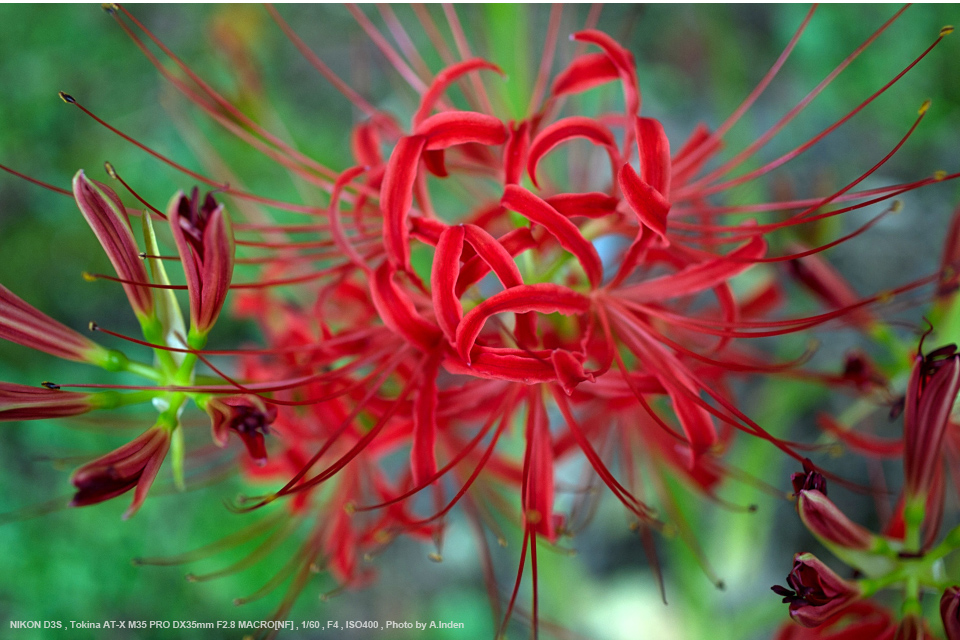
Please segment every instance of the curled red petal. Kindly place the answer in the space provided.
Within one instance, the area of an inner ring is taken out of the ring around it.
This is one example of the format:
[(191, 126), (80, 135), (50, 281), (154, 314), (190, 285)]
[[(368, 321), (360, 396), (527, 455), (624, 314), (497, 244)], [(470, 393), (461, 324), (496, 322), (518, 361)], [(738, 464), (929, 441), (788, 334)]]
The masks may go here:
[(640, 157), (641, 179), (659, 193), (664, 199), (669, 200), (671, 177), (671, 165), (669, 141), (660, 122), (651, 118), (636, 118), (635, 129)]
[[(676, 385), (666, 380), (661, 380), (671, 399), (673, 408), (690, 445), (691, 459), (691, 468), (699, 457), (710, 450), (717, 442), (717, 434), (713, 418), (708, 411), (698, 404)], [(696, 389), (687, 388), (690, 393), (697, 394)]]
[(416, 135), (400, 139), (389, 159), (381, 187), (380, 204), (383, 217), (383, 236), (386, 253), (391, 264), (400, 269), (409, 270), (409, 262), (410, 252), (407, 219), (413, 200), (413, 192), (420, 157), (427, 140), (422, 136)]
[(345, 233), (342, 223), (340, 208), (340, 198), (343, 188), (358, 176), (365, 172), (365, 167), (357, 166), (346, 170), (337, 177), (332, 190), (328, 212), (328, 217), (330, 224), (330, 230), (332, 237), (338, 248), (354, 264), (365, 269), (366, 263), (350, 242)]
[(437, 406), (438, 400), (436, 378), (439, 366), (439, 358), (430, 358), (424, 369), (417, 395), (414, 401), (414, 415), (411, 451), (411, 469), (414, 486), (421, 486), (437, 474), (436, 446), (437, 428)]
[(550, 353), (545, 351), (540, 352), (516, 349), (493, 348), (475, 345), (471, 353), (471, 361), (469, 366), (461, 359), (448, 358), (443, 365), (450, 373), (497, 380), (501, 380), (531, 384), (556, 381), (556, 372), (550, 360)]
[(442, 334), (438, 328), (430, 323), (419, 314), (409, 297), (394, 281), (395, 271), (388, 262), (384, 262), (375, 272), (371, 285), (371, 295), (373, 303), (385, 325), (424, 351), (429, 351), (436, 345)]
[(381, 151), (381, 141), (378, 127), (373, 120), (368, 121), (355, 126), (351, 134), (351, 146), (354, 159), (360, 166), (375, 167), (383, 165), (383, 157)]
[(566, 217), (600, 218), (615, 213), (619, 200), (606, 194), (597, 192), (587, 192), (585, 193), (568, 193), (555, 195), (547, 198), (545, 201)]
[(522, 176), (523, 166), (529, 150), (530, 143), (529, 124), (526, 120), (518, 124), (511, 123), (509, 136), (504, 149), (504, 184), (518, 184)]
[(486, 320), (496, 314), (506, 312), (523, 313), (533, 311), (541, 313), (558, 313), (569, 315), (584, 313), (590, 309), (590, 299), (565, 287), (549, 283), (530, 284), (511, 288), (492, 296), (467, 313), (462, 320), (457, 330), (456, 343), (458, 352), (465, 361), (470, 361), (469, 354)]
[(641, 179), (629, 164), (624, 164), (619, 173), (619, 185), (627, 202), (638, 218), (641, 224), (649, 228), (662, 238), (666, 237), (667, 218), (670, 208), (670, 204), (658, 191)]
[(522, 284), (523, 280), (519, 269), (516, 265), (510, 252), (486, 231), (477, 225), (463, 225), (466, 240), (470, 243), (479, 258), (483, 260), (495, 273), (505, 288), (513, 287)]
[[(466, 262), (461, 270), (456, 289), (457, 297), (461, 296), (465, 290), (477, 282), (490, 271), (491, 263), (477, 254)], [(537, 245), (537, 241), (534, 238), (529, 228), (523, 227), (508, 232), (496, 241), (510, 257), (511, 259), (524, 251)]]
[(538, 162), (555, 147), (567, 141), (577, 138), (584, 138), (599, 146), (605, 147), (614, 163), (619, 162), (613, 134), (608, 128), (592, 119), (581, 116), (572, 116), (558, 121), (542, 130), (531, 142), (527, 162), (527, 172), (532, 182), (539, 188), (536, 174)]
[(412, 119), (412, 127), (415, 129), (427, 118), (439, 99), (451, 84), (467, 73), (483, 69), (491, 70), (503, 75), (502, 70), (494, 64), (479, 58), (474, 58), (450, 66), (440, 71), (435, 77), (431, 84), (422, 95), (420, 104)]
[[(466, 239), (476, 252), (476, 256), (490, 267), (505, 288), (515, 287), (524, 283), (519, 269), (516, 265), (510, 252), (487, 232), (477, 225), (465, 225)], [(535, 334), (536, 318), (533, 313), (517, 314), (516, 334), (519, 341), (523, 344), (533, 342)]]
[(418, 217), (410, 218), (410, 234), (419, 240), (429, 245), (436, 246), (439, 241), (440, 236), (448, 226), (444, 223), (438, 220), (432, 218)]
[(593, 53), (576, 57), (565, 70), (558, 74), (553, 83), (551, 89), (551, 96), (584, 92), (596, 86), (618, 79), (619, 73), (609, 56), (603, 53)]
[(602, 280), (603, 270), (600, 258), (592, 243), (585, 239), (576, 225), (543, 200), (525, 189), (516, 185), (508, 185), (501, 200), (502, 206), (519, 213), (536, 223), (541, 225), (555, 237), (562, 247), (574, 255), (583, 268), (592, 287), (598, 287)]
[(632, 53), (607, 34), (596, 30), (585, 30), (573, 34), (572, 38), (577, 41), (591, 43), (601, 48), (617, 69), (623, 85), (626, 110), (629, 115), (636, 115), (640, 108), (640, 94), (636, 76), (636, 64)]
[(462, 252), (465, 232), (463, 225), (457, 225), (448, 228), (442, 233), (437, 244), (431, 274), (431, 286), (434, 309), (439, 325), (448, 339), (453, 342), (458, 326), (463, 314), (461, 304), (455, 292), (456, 283), (460, 273), (460, 257)]
[(563, 349), (555, 349), (551, 355), (551, 361), (557, 374), (557, 379), (567, 395), (572, 395), (575, 389), (579, 383), (588, 380), (593, 382), (595, 378), (593, 374), (584, 370), (582, 361), (575, 357), (573, 353)]
[(470, 111), (447, 111), (427, 118), (415, 130), (416, 135), (426, 138), (425, 149), (429, 151), (443, 149), (451, 146), (472, 143), (484, 145), (499, 145), (504, 143), (508, 136), (507, 129), (497, 117)]
[(435, 176), (443, 178), (449, 175), (445, 165), (445, 153), (443, 149), (438, 149), (434, 150), (428, 150), (423, 153), (423, 158), (426, 169)]

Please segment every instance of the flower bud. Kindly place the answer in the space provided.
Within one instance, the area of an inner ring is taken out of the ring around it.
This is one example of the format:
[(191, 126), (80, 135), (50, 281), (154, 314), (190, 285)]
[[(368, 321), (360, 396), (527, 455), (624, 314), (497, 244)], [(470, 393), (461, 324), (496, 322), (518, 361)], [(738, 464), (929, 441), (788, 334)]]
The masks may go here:
[(170, 447), (171, 431), (165, 427), (155, 426), (127, 444), (81, 467), (74, 472), (72, 482), (78, 490), (70, 504), (74, 506), (85, 506), (99, 503), (120, 495), (135, 488), (134, 498), (123, 519), (129, 518), (141, 507)]
[(82, 362), (101, 363), (109, 356), (108, 351), (82, 335), (58, 322), (25, 302), (0, 284), (0, 338), (65, 359)]
[(0, 421), (47, 419), (79, 415), (97, 408), (96, 396), (90, 394), (64, 391), (52, 388), (39, 388), (16, 384), (0, 382)]
[(274, 422), (277, 416), (277, 407), (268, 405), (256, 396), (246, 395), (245, 396), (213, 397), (205, 403), (205, 408), (212, 420), (212, 433), (214, 441), (222, 447), (227, 445), (229, 432), (232, 431), (240, 437), (253, 461), (261, 466), (267, 462), (267, 456), (264, 435), (268, 433), (268, 426)]
[(917, 355), (905, 396), (904, 429), (904, 455), (905, 493), (908, 504), (926, 496), (929, 492), (942, 462), (941, 446), (954, 402), (960, 389), (960, 356), (952, 344), (933, 351), (925, 356)]
[(234, 266), (234, 238), (229, 218), (222, 204), (218, 204), (211, 194), (207, 194), (201, 203), (198, 189), (194, 188), (189, 198), (181, 192), (174, 197), (168, 208), (168, 215), (173, 235), (186, 277), (190, 303), (191, 330), (206, 335), (215, 323), (222, 308), (229, 288)]
[(790, 603), (789, 612), (791, 617), (802, 626), (809, 627), (818, 626), (859, 598), (861, 591), (857, 584), (841, 578), (811, 553), (795, 555), (793, 568), (787, 579), (788, 589), (777, 585), (771, 588), (774, 592), (783, 597), (783, 603)]
[(132, 308), (140, 318), (153, 315), (154, 302), (151, 288), (143, 285), (150, 282), (122, 203), (116, 193), (104, 184), (88, 179), (81, 169), (73, 178), (73, 193), (81, 212), (100, 242), (120, 279)]
[(916, 614), (910, 613), (903, 618), (895, 633), (894, 640), (934, 640), (933, 636), (929, 633), (923, 620)]
[(847, 549), (866, 551), (874, 547), (877, 538), (867, 529), (852, 521), (824, 494), (817, 490), (802, 490), (798, 495), (797, 509), (803, 524), (822, 542), (828, 545), (834, 545)]
[(816, 469), (811, 460), (808, 458), (803, 460), (803, 472), (796, 472), (791, 475), (791, 480), (794, 490), (794, 494), (799, 496), (802, 490), (815, 490), (820, 492), (825, 496), (827, 493), (826, 481), (823, 475), (816, 471)]
[(940, 613), (947, 640), (960, 640), (960, 586), (953, 586), (946, 589), (943, 594), (940, 601)]

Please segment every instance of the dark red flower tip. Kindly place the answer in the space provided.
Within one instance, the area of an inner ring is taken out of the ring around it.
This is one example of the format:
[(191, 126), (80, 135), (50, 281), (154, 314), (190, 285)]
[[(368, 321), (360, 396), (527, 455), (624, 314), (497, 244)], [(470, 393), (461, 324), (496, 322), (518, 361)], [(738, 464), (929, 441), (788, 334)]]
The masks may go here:
[(790, 603), (790, 615), (798, 623), (806, 627), (817, 627), (859, 598), (861, 592), (857, 584), (842, 579), (828, 567), (811, 554), (805, 553), (795, 555), (793, 568), (786, 580), (788, 587), (776, 585), (770, 589), (782, 597), (784, 603)]
[(827, 494), (827, 487), (826, 480), (823, 475), (818, 472), (813, 464), (808, 458), (803, 461), (803, 472), (796, 472), (791, 475), (791, 480), (794, 490), (794, 495), (799, 495), (802, 490), (816, 490), (825, 495)]
[(156, 425), (131, 442), (81, 467), (74, 472), (72, 482), (78, 490), (70, 504), (77, 507), (96, 504), (120, 495), (135, 488), (134, 498), (123, 518), (129, 518), (140, 508), (160, 468), (170, 446), (171, 430)]
[(225, 301), (233, 274), (235, 245), (230, 220), (222, 204), (217, 203), (212, 194), (207, 193), (201, 201), (198, 188), (194, 188), (189, 197), (182, 193), (177, 194), (171, 202), (168, 211), (171, 228), (185, 273), (190, 301), (191, 327), (203, 334), (207, 333), (216, 321)]
[(269, 433), (269, 427), (276, 419), (278, 412), (275, 406), (267, 404), (256, 396), (242, 395), (243, 396), (219, 397), (213, 398), (206, 403), (206, 409), (211, 418), (213, 439), (220, 446), (226, 446), (230, 432), (236, 433), (244, 444), (252, 460), (259, 465), (266, 464), (267, 456), (264, 436)]

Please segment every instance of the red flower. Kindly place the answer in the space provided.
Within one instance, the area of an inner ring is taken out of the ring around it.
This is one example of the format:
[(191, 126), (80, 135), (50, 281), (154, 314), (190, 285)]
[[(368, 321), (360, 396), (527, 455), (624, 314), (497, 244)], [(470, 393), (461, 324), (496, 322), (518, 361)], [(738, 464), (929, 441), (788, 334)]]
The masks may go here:
[(788, 589), (777, 585), (771, 588), (774, 592), (783, 597), (783, 603), (789, 603), (790, 616), (798, 623), (806, 627), (815, 627), (825, 623), (860, 597), (860, 589), (855, 583), (843, 580), (835, 573), (810, 553), (795, 555), (793, 568), (787, 579)]
[(191, 331), (205, 336), (217, 320), (224, 303), (232, 276), (234, 264), (234, 238), (229, 218), (222, 204), (218, 204), (209, 192), (200, 202), (199, 190), (194, 188), (189, 198), (181, 192), (174, 197), (168, 208), (168, 215), (175, 242), (185, 272), (190, 301)]
[(229, 397), (214, 397), (206, 402), (205, 408), (211, 418), (213, 439), (220, 446), (227, 446), (228, 435), (231, 431), (238, 435), (243, 442), (252, 460), (260, 466), (267, 462), (267, 454), (263, 435), (269, 433), (268, 428), (277, 417), (277, 406), (266, 404), (257, 396), (231, 396)]

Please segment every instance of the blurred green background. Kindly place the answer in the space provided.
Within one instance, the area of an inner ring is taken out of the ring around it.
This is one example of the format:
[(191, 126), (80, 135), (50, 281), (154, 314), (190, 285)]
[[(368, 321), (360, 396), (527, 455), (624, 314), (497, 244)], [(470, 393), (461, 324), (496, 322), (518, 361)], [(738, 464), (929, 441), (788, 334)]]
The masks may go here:
[[(0, 431), (0, 512), (12, 514), (0, 532), (0, 637), (47, 638), (51, 632), (8, 631), (8, 620), (253, 620), (270, 615), (279, 594), (239, 609), (231, 601), (256, 589), (270, 574), (268, 567), (200, 585), (182, 579), (188, 568), (133, 567), (131, 558), (171, 554), (200, 546), (237, 529), (243, 520), (220, 506), (243, 489), (237, 480), (179, 495), (153, 496), (135, 519), (120, 521), (127, 500), (24, 519), (39, 505), (69, 497), (69, 473), (83, 458), (109, 450), (146, 426), (146, 415), (130, 411), (113, 422), (5, 423)], [(95, 5), (1, 5), (0, 18), (0, 163), (65, 188), (79, 168), (102, 180), (107, 159), (146, 198), (159, 206), (190, 181), (104, 129), (56, 96), (65, 90), (110, 123), (193, 169), (208, 170), (202, 155), (216, 148), (247, 188), (267, 196), (323, 202), (318, 194), (304, 193), (274, 164), (232, 139), (174, 93), (111, 18)], [(766, 638), (787, 611), (767, 589), (787, 573), (793, 552), (816, 546), (801, 532), (789, 505), (735, 484), (724, 495), (739, 504), (759, 503), (758, 514), (718, 512), (677, 489), (727, 592), (717, 593), (676, 540), (661, 543), (670, 607), (663, 607), (639, 544), (613, 500), (606, 500), (588, 534), (574, 541), (578, 558), (541, 554), (543, 615), (586, 637), (609, 639)], [(803, 6), (626, 6), (604, 7), (599, 26), (635, 51), (646, 114), (662, 119), (673, 141), (682, 140), (699, 121), (718, 126), (770, 67), (808, 10)], [(308, 66), (260, 6), (132, 6), (132, 12), (236, 103), (316, 159), (338, 170), (350, 164), (347, 130), (359, 115)], [(897, 85), (821, 145), (760, 184), (732, 194), (735, 203), (779, 194), (822, 195), (854, 178), (885, 154), (909, 128), (923, 99), (934, 100), (929, 116), (903, 150), (866, 187), (960, 169), (960, 48), (954, 35)], [(109, 265), (71, 200), (2, 173), (0, 183), (0, 282), (48, 314), (78, 329), (92, 320), (131, 333), (136, 325), (115, 285), (83, 282), (81, 271), (109, 271)], [(468, 528), (454, 519), (443, 564), (427, 562), (428, 547), (402, 543), (375, 560), (381, 579), (374, 588), (319, 602), (330, 581), (308, 586), (292, 619), (457, 620), (469, 629), (430, 637), (493, 637), (492, 623)], [(905, 195), (905, 212), (829, 255), (862, 293), (897, 284), (935, 268), (947, 219), (960, 194), (952, 183)], [(894, 76), (935, 38), (942, 25), (960, 22), (957, 5), (913, 6), (759, 157), (773, 159), (829, 125)], [(728, 138), (734, 150), (750, 142), (795, 104), (896, 9), (889, 6), (822, 6), (778, 79)], [(344, 7), (297, 5), (279, 10), (324, 61), (375, 104), (406, 120), (416, 105), (416, 94), (399, 80)], [(478, 5), (457, 8), (474, 51), (504, 67), (510, 77), (499, 99), (506, 117), (519, 114), (538, 67), (549, 8), (518, 5)], [(813, 414), (827, 399), (801, 385), (774, 383), (749, 388), (742, 403), (749, 414), (781, 435), (808, 434)], [(51, 381), (118, 381), (19, 347), (1, 344), (0, 380), (28, 384)], [(732, 462), (785, 489), (788, 464), (761, 444), (743, 442)], [(588, 6), (565, 6), (555, 72), (573, 55), (565, 36), (583, 24)], [(407, 6), (394, 9), (434, 72), (442, 66)], [(147, 631), (137, 638), (220, 637), (219, 631)], [(254, 335), (241, 324), (217, 331), (217, 344), (230, 345)], [(64, 637), (128, 638), (129, 631), (68, 631)], [(501, 581), (506, 586), (518, 544), (498, 556)], [(855, 344), (856, 335), (825, 336), (827, 354)], [(619, 93), (609, 91), (580, 97), (587, 110)], [(363, 11), (385, 32), (381, 15), (367, 6)], [(851, 217), (840, 229), (850, 231), (865, 218)], [(443, 25), (442, 11), (432, 7), (430, 13)], [(231, 46), (243, 41), (250, 57)], [(227, 564), (221, 557), (203, 568)]]

